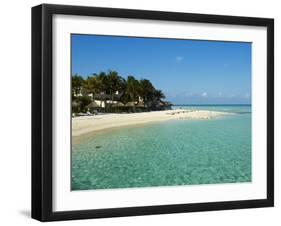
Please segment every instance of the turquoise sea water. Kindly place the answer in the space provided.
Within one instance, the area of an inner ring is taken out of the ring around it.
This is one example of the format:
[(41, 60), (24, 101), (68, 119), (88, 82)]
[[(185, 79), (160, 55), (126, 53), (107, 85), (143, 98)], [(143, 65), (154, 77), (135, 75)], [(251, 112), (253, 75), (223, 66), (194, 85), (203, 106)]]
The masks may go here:
[(86, 138), (72, 146), (72, 190), (76, 190), (118, 188), (164, 186), (245, 182), (251, 182), (251, 106), (174, 106), (174, 108), (191, 109), (203, 109), (232, 112), (237, 114), (209, 120), (176, 120), (133, 127), (129, 127), (96, 133)]

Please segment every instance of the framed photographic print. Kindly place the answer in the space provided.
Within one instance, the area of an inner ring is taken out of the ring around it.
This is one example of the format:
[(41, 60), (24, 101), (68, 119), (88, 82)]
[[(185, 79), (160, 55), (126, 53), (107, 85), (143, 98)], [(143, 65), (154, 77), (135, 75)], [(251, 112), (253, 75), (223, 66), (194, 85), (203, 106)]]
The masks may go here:
[(274, 206), (274, 51), (274, 23), (273, 19), (123, 9), (54, 5), (43, 4), (32, 8), (32, 217), (41, 221), (47, 221), (126, 216), (263, 207)]

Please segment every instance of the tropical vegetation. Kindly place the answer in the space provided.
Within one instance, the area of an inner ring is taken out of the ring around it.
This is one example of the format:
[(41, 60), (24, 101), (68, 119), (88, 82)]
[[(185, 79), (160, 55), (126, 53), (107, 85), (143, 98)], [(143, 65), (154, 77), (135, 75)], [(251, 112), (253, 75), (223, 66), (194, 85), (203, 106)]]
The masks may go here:
[(75, 113), (92, 111), (101, 112), (137, 112), (157, 110), (163, 110), (171, 107), (171, 104), (162, 100), (166, 98), (164, 94), (161, 90), (155, 88), (153, 84), (147, 79), (142, 79), (138, 80), (134, 76), (130, 75), (125, 79), (115, 71), (110, 70), (106, 72), (95, 73), (85, 79), (80, 75), (76, 74), (72, 76), (72, 112)]

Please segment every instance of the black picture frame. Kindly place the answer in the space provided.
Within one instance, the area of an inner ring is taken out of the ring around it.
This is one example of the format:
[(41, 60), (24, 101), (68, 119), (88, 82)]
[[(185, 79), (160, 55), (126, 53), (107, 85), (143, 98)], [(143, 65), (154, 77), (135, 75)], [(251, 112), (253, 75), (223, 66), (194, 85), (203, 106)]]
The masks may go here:
[[(71, 220), (75, 219), (98, 218), (130, 216), (141, 215), (203, 211), (237, 209), (264, 207), (269, 207), (274, 206), (274, 19), (230, 16), (197, 14), (140, 10), (109, 8), (57, 5), (43, 4), (32, 8), (32, 218), (42, 221)], [(136, 19), (189, 22), (236, 25), (258, 26), (267, 27), (267, 199), (200, 203), (190, 204), (175, 204), (155, 206), (150, 206), (123, 208), (97, 209), (89, 210), (79, 210), (55, 212), (52, 209), (52, 108), (52, 18), (54, 14), (76, 15)]]

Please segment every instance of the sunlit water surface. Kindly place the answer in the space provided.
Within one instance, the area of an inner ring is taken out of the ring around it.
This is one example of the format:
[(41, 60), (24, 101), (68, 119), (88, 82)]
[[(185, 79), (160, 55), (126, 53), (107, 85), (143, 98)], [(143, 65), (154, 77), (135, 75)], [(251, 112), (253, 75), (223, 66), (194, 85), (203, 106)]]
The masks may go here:
[(186, 185), (246, 182), (251, 182), (251, 106), (177, 106), (173, 108), (192, 109), (202, 109), (231, 112), (237, 114), (209, 120), (174, 120), (134, 127), (128, 127), (101, 132), (93, 134), (72, 145), (72, 190), (141, 187)]

